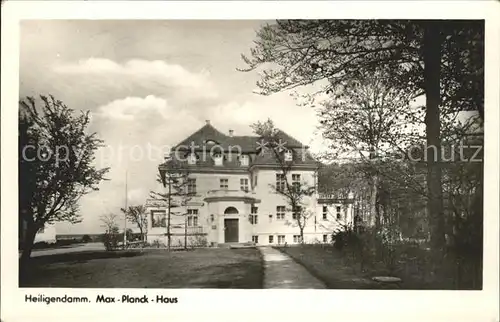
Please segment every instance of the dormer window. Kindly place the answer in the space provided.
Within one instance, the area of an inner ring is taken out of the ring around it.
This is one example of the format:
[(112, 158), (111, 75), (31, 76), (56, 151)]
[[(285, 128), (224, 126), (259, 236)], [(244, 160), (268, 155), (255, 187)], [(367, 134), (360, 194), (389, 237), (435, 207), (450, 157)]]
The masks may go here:
[(214, 164), (217, 166), (222, 166), (223, 164), (223, 155), (220, 153), (214, 153), (213, 156)]
[(208, 145), (213, 145), (217, 143), (213, 140), (209, 139), (204, 142)]
[(240, 165), (241, 166), (248, 166), (249, 164), (249, 156), (247, 155), (242, 155), (239, 157)]
[(187, 159), (188, 163), (188, 164), (193, 165), (195, 165), (196, 164), (197, 158), (195, 154), (194, 153), (190, 153), (192, 154), (189, 154)]
[(292, 161), (293, 159), (293, 155), (291, 150), (286, 150), (284, 154), (284, 161)]

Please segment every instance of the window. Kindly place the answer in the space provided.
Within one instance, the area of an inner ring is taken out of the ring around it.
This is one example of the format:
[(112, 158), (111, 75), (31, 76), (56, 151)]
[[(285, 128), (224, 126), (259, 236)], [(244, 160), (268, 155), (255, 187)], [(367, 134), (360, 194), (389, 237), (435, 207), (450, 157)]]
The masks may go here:
[(221, 178), (220, 181), (220, 189), (223, 190), (228, 190), (228, 179), (224, 178)]
[(293, 238), (293, 242), (296, 243), (300, 243), (300, 235), (294, 235)]
[(328, 241), (328, 235), (323, 235), (323, 243), (327, 243)]
[(257, 215), (258, 207), (253, 207), (252, 205), (251, 210), (250, 221), (252, 225), (258, 224), (258, 217)]
[(283, 220), (285, 217), (285, 206), (277, 206), (276, 209), (276, 219), (279, 220)]
[(222, 166), (223, 162), (223, 157), (221, 153), (214, 153), (213, 156), (214, 164), (217, 166)]
[(260, 236), (253, 235), (252, 238), (252, 242), (256, 244), (258, 244), (259, 243), (258, 238)]
[(301, 175), (299, 174), (292, 174), (292, 186), (295, 192), (299, 192), (300, 190), (300, 185)]
[(188, 194), (195, 194), (196, 192), (196, 179), (190, 178), (188, 180), (187, 186)]
[(285, 242), (285, 235), (278, 235), (278, 244), (284, 244)]
[(239, 158), (240, 162), (240, 166), (248, 166), (249, 164), (249, 159), (248, 155), (241, 155)]
[(188, 164), (192, 165), (196, 164), (197, 158), (195, 154), (191, 153), (191, 155), (190, 153), (187, 160), (188, 162)]
[(269, 216), (269, 221), (271, 224), (273, 217), (273, 216), (271, 213)]
[(323, 206), (322, 212), (323, 218), (322, 216), (323, 220), (327, 220), (328, 209), (327, 206)]
[(336, 208), (336, 212), (337, 220), (341, 220), (342, 219), (341, 208), (342, 207), (338, 206)]
[(166, 227), (166, 212), (163, 210), (152, 210), (151, 213), (151, 220), (152, 226), (153, 228), (158, 227)]
[(211, 222), (214, 222), (215, 218), (214, 219), (214, 214), (211, 214), (210, 217)]
[(277, 174), (276, 175), (276, 190), (279, 191), (285, 191), (286, 182), (284, 174), (279, 173)]
[(251, 224), (254, 225), (258, 224), (258, 216), (256, 215), (250, 215), (249, 218)]
[(336, 211), (337, 213), (341, 212), (341, 207), (339, 206), (336, 207)]
[(188, 209), (187, 212), (187, 223), (188, 227), (194, 227), (198, 226), (198, 209)]
[(293, 160), (293, 156), (292, 151), (288, 150), (286, 152), (285, 150), (284, 157), (284, 161), (291, 161)]
[(243, 191), (248, 192), (249, 188), (249, 184), (248, 179), (244, 178), (241, 178), (240, 181), (240, 189)]
[(269, 238), (269, 242), (271, 245), (274, 241), (274, 236), (270, 235)]
[(254, 187), (257, 187), (258, 177), (256, 173), (254, 176), (254, 182), (253, 183)]
[(292, 214), (292, 219), (298, 219), (300, 218), (301, 208), (300, 206), (296, 206), (293, 211)]

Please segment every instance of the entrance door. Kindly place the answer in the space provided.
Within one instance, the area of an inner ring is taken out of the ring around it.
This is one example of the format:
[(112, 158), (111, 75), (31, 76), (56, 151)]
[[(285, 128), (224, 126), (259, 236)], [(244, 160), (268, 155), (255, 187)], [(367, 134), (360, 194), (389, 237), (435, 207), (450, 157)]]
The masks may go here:
[(239, 240), (239, 236), (238, 219), (224, 219), (225, 243), (226, 242), (238, 242)]

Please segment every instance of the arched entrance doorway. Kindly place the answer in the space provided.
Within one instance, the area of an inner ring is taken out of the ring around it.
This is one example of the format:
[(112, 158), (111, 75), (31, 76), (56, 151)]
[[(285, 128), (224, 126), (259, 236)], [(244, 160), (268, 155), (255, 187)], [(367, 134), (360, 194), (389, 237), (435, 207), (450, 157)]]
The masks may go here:
[(224, 212), (224, 214), (237, 214), (239, 213), (237, 209), (235, 207), (229, 206), (231, 207), (227, 207)]
[[(238, 242), (239, 240), (239, 219), (237, 218), (225, 218), (224, 221), (224, 239), (226, 243), (233, 242)], [(239, 214), (238, 210), (234, 207), (227, 207), (224, 212), (225, 215), (230, 215)]]

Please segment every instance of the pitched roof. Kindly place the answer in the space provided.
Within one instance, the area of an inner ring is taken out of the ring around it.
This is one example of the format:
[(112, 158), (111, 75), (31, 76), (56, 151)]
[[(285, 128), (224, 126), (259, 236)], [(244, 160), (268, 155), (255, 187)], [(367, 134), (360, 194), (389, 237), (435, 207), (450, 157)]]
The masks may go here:
[(276, 139), (280, 139), (284, 142), (286, 142), (286, 146), (290, 148), (299, 148), (306, 147), (306, 146), (302, 144), (302, 143), (283, 131), (279, 129), (278, 130), (276, 135)]
[[(258, 136), (229, 136), (219, 131), (209, 123), (208, 123), (175, 146), (174, 149), (182, 149), (180, 150), (189, 149), (194, 144), (196, 151), (210, 149), (210, 145), (206, 142), (211, 140), (224, 149), (224, 151), (234, 151), (234, 147), (240, 147), (242, 152), (253, 152), (257, 151), (259, 138)], [(290, 148), (297, 148), (305, 146), (301, 142), (297, 140), (281, 130), (277, 130), (276, 138), (281, 140), (286, 143), (286, 146)]]
[[(296, 148), (291, 150), (293, 154), (293, 165), (295, 166), (297, 165), (318, 167), (319, 165), (318, 163), (306, 149), (300, 149)], [(251, 165), (253, 166), (260, 165), (270, 165), (274, 166), (279, 164), (277, 157), (274, 153), (268, 152), (260, 153), (256, 156)]]
[(181, 147), (185, 146), (190, 147), (193, 142), (196, 145), (202, 145), (208, 140), (213, 140), (220, 144), (227, 139), (225, 135), (216, 129), (210, 124), (208, 123), (202, 127), (174, 147), (175, 148)]
[[(185, 158), (193, 146), (197, 159), (196, 164), (188, 164), (187, 159), (174, 164), (168, 161), (162, 164), (163, 167), (168, 167), (181, 166), (187, 169), (194, 168), (204, 168), (244, 170), (249, 168), (247, 167), (242, 167), (239, 160), (239, 153), (246, 153), (251, 155), (249, 166), (250, 167), (255, 165), (274, 166), (278, 165), (275, 154), (269, 153), (259, 153), (259, 143), (261, 139), (259, 136), (233, 136), (227, 135), (219, 131), (208, 122), (202, 127), (175, 146), (171, 151), (172, 156), (180, 152), (177, 156), (181, 156)], [(298, 165), (317, 166), (317, 163), (307, 150), (309, 148), (286, 133), (278, 129), (276, 139), (280, 140), (284, 143), (285, 147), (293, 151), (294, 157), (293, 165)], [(214, 141), (217, 147), (224, 149), (224, 167), (216, 166), (210, 152), (220, 152), (210, 150), (214, 146), (207, 143), (209, 141)]]

